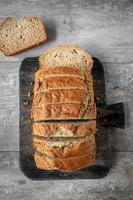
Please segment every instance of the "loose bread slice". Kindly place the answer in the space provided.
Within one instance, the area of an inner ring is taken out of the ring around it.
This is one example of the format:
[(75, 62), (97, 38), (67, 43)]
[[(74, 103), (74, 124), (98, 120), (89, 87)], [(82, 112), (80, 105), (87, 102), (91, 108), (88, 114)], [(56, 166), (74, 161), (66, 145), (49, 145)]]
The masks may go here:
[(32, 110), (32, 117), (34, 120), (35, 121), (54, 120), (60, 119), (61, 120), (67, 120), (76, 119), (74, 120), (81, 119), (88, 119), (93, 120), (91, 119), (96, 119), (96, 106), (95, 104), (89, 105), (85, 105), (81, 103), (61, 103), (61, 104), (56, 103), (54, 104), (47, 104), (40, 107), (36, 107), (34, 106)]
[(59, 66), (68, 67), (66, 66), (73, 67), (77, 67), (83, 70), (87, 70), (89, 74), (90, 72), (91, 74), (91, 70), (93, 65), (93, 61), (91, 55), (90, 56), (87, 52), (86, 54), (83, 49), (76, 45), (59, 45), (58, 47), (52, 48), (46, 52), (45, 52), (40, 56), (39, 61), (40, 67), (44, 68), (51, 67), (55, 67)]
[(0, 51), (4, 53), (7, 56), (9, 56), (20, 52), (32, 47), (40, 44), (47, 40), (46, 32), (45, 29), (44, 25), (41, 20), (37, 17), (33, 16), (29, 17), (22, 18), (17, 20), (17, 19), (10, 17), (11, 18), (7, 18), (0, 23)]
[(92, 121), (78, 122), (65, 122), (59, 121), (61, 122), (50, 122), (34, 123), (33, 125), (33, 129), (32, 134), (44, 137), (78, 137), (89, 136), (90, 134), (94, 134), (96, 131), (96, 121)]
[(95, 159), (95, 149), (92, 149), (92, 152), (89, 152), (89, 154), (84, 154), (86, 155), (76, 157), (68, 158), (52, 158), (48, 156), (45, 154), (39, 152), (35, 152), (34, 157), (34, 158), (36, 165), (37, 168), (47, 170), (52, 170), (69, 171), (75, 171), (89, 166), (94, 163)]
[(33, 146), (35, 149), (35, 150), (45, 154), (53, 158), (67, 158), (72, 157), (79, 156), (87, 154), (93, 150), (96, 145), (95, 142), (95, 138), (94, 134), (89, 135), (91, 136), (83, 137), (79, 137), (81, 138), (76, 137), (72, 138), (73, 137), (67, 138), (69, 137), (62, 138), (64, 137), (58, 138), (60, 137), (54, 138), (43, 138), (37, 137), (37, 136), (33, 138)]

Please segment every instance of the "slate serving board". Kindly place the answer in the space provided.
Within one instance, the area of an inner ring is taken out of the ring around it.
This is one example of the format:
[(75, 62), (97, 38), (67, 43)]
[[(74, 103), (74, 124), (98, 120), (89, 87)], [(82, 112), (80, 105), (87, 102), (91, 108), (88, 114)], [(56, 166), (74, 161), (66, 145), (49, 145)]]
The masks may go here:
[(112, 127), (120, 128), (124, 128), (124, 108), (122, 103), (115, 104), (107, 106), (106, 103), (105, 86), (104, 71), (103, 67), (101, 63), (97, 58), (93, 58), (94, 62), (93, 71), (92, 70), (94, 90), (95, 100), (97, 107), (97, 123), (96, 142), (97, 146), (96, 161), (93, 165), (87, 168), (79, 170), (75, 172), (66, 172), (52, 171), (40, 170), (36, 168), (35, 163), (33, 158), (34, 152), (32, 145), (32, 124), (33, 122), (31, 118), (31, 107), (33, 95), (34, 79), (35, 72), (38, 70), (39, 66), (37, 57), (30, 57), (23, 60), (20, 67), (19, 79), (20, 93), (20, 157), (19, 155), (20, 161), (20, 166), (23, 173), (29, 178), (35, 180), (61, 179), (90, 179), (101, 178), (107, 175), (110, 169), (113, 164), (114, 156), (115, 158), (114, 152), (111, 151), (110, 145), (110, 141), (111, 133)]

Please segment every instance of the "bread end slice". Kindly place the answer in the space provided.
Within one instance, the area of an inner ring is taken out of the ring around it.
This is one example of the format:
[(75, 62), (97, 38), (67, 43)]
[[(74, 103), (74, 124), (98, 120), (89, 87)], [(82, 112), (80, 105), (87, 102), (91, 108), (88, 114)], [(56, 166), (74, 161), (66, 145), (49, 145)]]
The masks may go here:
[(39, 152), (35, 152), (34, 158), (36, 165), (37, 168), (45, 170), (57, 170), (69, 172), (71, 171), (75, 171), (80, 169), (85, 168), (89, 166), (95, 162), (95, 154), (96, 153), (92, 152), (88, 154), (84, 154), (86, 155), (76, 157), (61, 159), (54, 158), (54, 159), (46, 155)]
[(60, 45), (56, 47), (50, 49), (46, 52), (45, 52), (40, 56), (39, 61), (40, 67), (44, 68), (49, 67), (55, 67), (59, 66), (68, 67), (77, 67), (84, 70), (88, 69), (88, 70), (90, 73), (93, 65), (93, 60), (90, 54), (87, 53), (81, 48), (77, 45), (74, 45), (66, 44), (64, 45)]

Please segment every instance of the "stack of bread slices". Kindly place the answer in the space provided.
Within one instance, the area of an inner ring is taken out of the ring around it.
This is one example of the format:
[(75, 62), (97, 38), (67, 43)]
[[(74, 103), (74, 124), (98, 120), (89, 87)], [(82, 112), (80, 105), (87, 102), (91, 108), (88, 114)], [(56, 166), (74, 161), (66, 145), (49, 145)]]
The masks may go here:
[(92, 73), (93, 61), (91, 56), (78, 46), (72, 45), (61, 45), (44, 52), (39, 58), (40, 69), (36, 72), (35, 76), (34, 95), (32, 107), (32, 116), (34, 120), (32, 133), (33, 137), (33, 144), (35, 151), (34, 158), (37, 168), (41, 169), (50, 170), (71, 171), (76, 170), (90, 166), (95, 161), (96, 147), (95, 139), (96, 123), (96, 106), (94, 102), (94, 95)]

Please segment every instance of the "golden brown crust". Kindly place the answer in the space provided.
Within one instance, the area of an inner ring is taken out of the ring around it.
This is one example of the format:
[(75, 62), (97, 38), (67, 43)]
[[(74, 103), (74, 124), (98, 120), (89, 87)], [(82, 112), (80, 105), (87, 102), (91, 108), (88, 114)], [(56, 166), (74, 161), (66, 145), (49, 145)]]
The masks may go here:
[(84, 80), (78, 77), (60, 77), (54, 76), (56, 77), (50, 77), (46, 79), (45, 79), (41, 82), (40, 83), (41, 86), (43, 90), (44, 91), (48, 89), (55, 88), (61, 88), (63, 89), (67, 87), (68, 88), (78, 88), (76, 89), (80, 88), (84, 88)]
[(81, 156), (69, 158), (63, 159), (54, 159), (47, 156), (44, 156), (39, 153), (40, 152), (35, 152), (34, 158), (36, 165), (37, 168), (47, 170), (52, 170), (69, 171), (73, 171), (81, 169), (89, 166), (93, 163), (95, 162), (95, 149), (91, 152), (88, 154)]
[(95, 104), (91, 105), (84, 105), (81, 103), (67, 103), (63, 104), (51, 104), (43, 105), (43, 107), (36, 107), (34, 106), (32, 110), (32, 116), (36, 122), (37, 121), (51, 119), (86, 119), (96, 119), (96, 106)]
[(33, 107), (43, 107), (44, 104), (65, 103), (77, 103), (88, 104), (88, 101), (91, 105), (94, 101), (94, 97), (92, 93), (86, 93), (88, 92), (84, 89), (54, 89), (50, 90), (47, 90), (43, 92), (38, 93), (34, 96), (33, 103)]
[[(89, 92), (93, 93), (92, 78), (93, 77), (89, 74), (86, 79), (86, 75), (84, 73), (84, 76), (78, 76), (76, 73), (77, 70), (78, 72), (78, 74), (82, 74), (82, 70), (80, 70), (76, 68), (68, 67), (65, 68), (61, 67), (60, 66), (58, 71), (58, 67), (55, 68), (46, 68), (47, 70), (44, 70), (42, 69), (36, 72), (35, 77), (34, 93), (35, 97), (38, 91), (40, 94), (40, 90), (44, 92), (45, 90), (50, 89), (71, 89), (77, 89), (81, 88), (86, 90)], [(86, 84), (85, 78), (87, 81), (88, 87)], [(67, 72), (71, 72), (71, 74), (67, 74)], [(48, 71), (48, 75), (46, 75), (46, 72)], [(52, 73), (55, 72), (55, 74)], [(51, 72), (52, 74), (49, 73)], [(57, 74), (58, 73), (60, 74)]]
[(43, 153), (52, 158), (67, 158), (79, 156), (88, 154), (90, 152), (94, 149), (96, 145), (95, 142), (95, 138), (94, 134), (92, 134), (88, 137), (82, 138), (62, 138), (60, 141), (55, 138), (55, 139), (52, 138), (48, 139), (46, 138), (42, 140), (37, 138), (33, 138), (33, 147), (34, 147), (36, 151)]
[[(32, 134), (35, 135), (46, 137), (79, 137), (79, 136), (81, 137), (89, 135), (96, 132), (96, 121), (91, 121), (93, 122), (88, 121), (90, 122), (80, 123), (76, 123), (72, 122), (66, 123), (61, 122), (59, 123), (53, 123), (55, 122), (48, 123), (44, 122), (40, 123), (34, 123), (33, 126), (33, 130)], [(63, 135), (63, 130), (61, 135), (57, 132), (60, 130), (64, 129), (64, 133)], [(66, 130), (67, 134), (66, 136), (65, 132)]]
[(62, 89), (58, 90), (54, 90), (48, 91), (45, 93), (46, 102), (51, 103), (62, 102), (66, 103), (67, 102), (73, 102), (71, 101), (85, 103), (87, 98), (87, 92), (85, 90), (81, 89), (80, 90), (78, 89), (73, 90), (65, 89), (61, 90)]
[(45, 79), (45, 76), (51, 75), (55, 76), (53, 75), (63, 75), (61, 74), (70, 75), (75, 75), (79, 76), (84, 77), (84, 71), (81, 69), (74, 67), (76, 68), (72, 67), (64, 67), (58, 66), (60, 67), (44, 67), (37, 71), (35, 75), (35, 78), (36, 80), (41, 79), (41, 80)]

